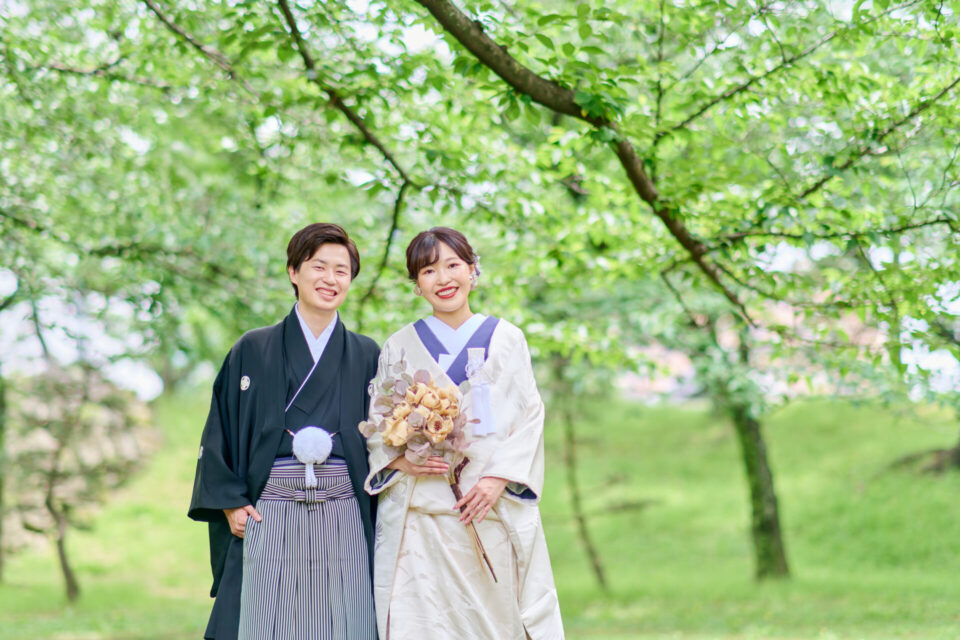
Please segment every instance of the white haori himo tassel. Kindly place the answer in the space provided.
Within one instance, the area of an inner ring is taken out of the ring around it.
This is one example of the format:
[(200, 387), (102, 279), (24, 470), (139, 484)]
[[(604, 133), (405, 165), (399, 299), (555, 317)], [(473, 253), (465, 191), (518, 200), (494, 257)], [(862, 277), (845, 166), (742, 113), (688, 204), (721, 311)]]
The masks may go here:
[(324, 463), (332, 451), (333, 440), (331, 434), (316, 426), (305, 426), (293, 435), (293, 452), (296, 458), (305, 465), (305, 483), (307, 488), (312, 489), (319, 485), (312, 465)]
[(486, 349), (481, 347), (467, 348), (468, 360), (465, 369), (471, 387), (473, 399), (473, 418), (478, 421), (473, 425), (472, 432), (474, 436), (482, 437), (495, 432), (496, 426), (492, 412), (489, 387), (486, 380), (480, 373), (486, 359)]

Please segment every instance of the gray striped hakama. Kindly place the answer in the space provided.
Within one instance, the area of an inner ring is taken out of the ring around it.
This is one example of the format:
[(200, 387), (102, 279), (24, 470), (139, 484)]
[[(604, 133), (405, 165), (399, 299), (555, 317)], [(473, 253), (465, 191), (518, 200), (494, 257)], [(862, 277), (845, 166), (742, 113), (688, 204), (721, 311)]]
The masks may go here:
[(313, 467), (319, 484), (316, 489), (306, 489), (305, 466), (294, 458), (280, 458), (274, 462), (268, 481), (255, 507), (263, 518), (259, 524), (251, 518), (247, 520), (244, 543), (239, 640), (376, 640), (376, 626), (366, 544), (359, 509), (344, 460), (335, 457)]

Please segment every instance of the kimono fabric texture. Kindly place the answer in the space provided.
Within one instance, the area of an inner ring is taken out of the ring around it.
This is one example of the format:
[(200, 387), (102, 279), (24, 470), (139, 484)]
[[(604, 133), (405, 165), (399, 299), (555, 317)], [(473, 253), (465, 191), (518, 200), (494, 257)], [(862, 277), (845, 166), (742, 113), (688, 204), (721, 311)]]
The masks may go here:
[(314, 467), (318, 485), (314, 490), (306, 487), (304, 465), (292, 457), (276, 460), (256, 507), (263, 518), (262, 522), (248, 520), (243, 552), (243, 575), (239, 640), (260, 640), (266, 638), (301, 640), (375, 640), (376, 634), (366, 544), (362, 531), (361, 516), (345, 462), (335, 457)]
[[(483, 475), (508, 479), (504, 493), (477, 528), (499, 581), (494, 582), (472, 546), (468, 531), (453, 508), (456, 501), (445, 478), (434, 476), (413, 477), (386, 467), (398, 453), (384, 444), (379, 431), (367, 440), (371, 466), (365, 487), (370, 494), (379, 494), (373, 586), (380, 640), (490, 640), (557, 640), (565, 637), (538, 506), (543, 484), (543, 405), (536, 387), (526, 341), (520, 329), (503, 320), (475, 316), (457, 330), (438, 328), (436, 332), (424, 320), (407, 326), (389, 338), (382, 348), (374, 390), (385, 377), (393, 376), (393, 365), (403, 359), (410, 370), (427, 369), (439, 387), (463, 381), (467, 349), (485, 348), (485, 360), (479, 370), (470, 372), (470, 388), (464, 395), (460, 410), (470, 418), (483, 414), (487, 424), (468, 424), (468, 463), (459, 482), (465, 495)], [(471, 335), (454, 336), (461, 328)], [(380, 419), (371, 409), (370, 420)]]
[[(343, 574), (371, 572), (376, 506), (362, 488), (369, 471), (365, 443), (356, 426), (367, 414), (369, 397), (365, 389), (376, 371), (378, 348), (370, 338), (349, 332), (338, 319), (320, 358), (315, 363), (294, 309), (280, 324), (247, 332), (231, 349), (215, 381), (211, 407), (201, 441), (189, 517), (208, 523), (214, 603), (204, 637), (219, 640), (238, 639), (242, 596), (248, 584), (244, 564), (245, 540), (233, 535), (222, 510), (252, 505), (260, 509), (262, 493), (268, 485), (277, 492), (278, 461), (292, 454), (288, 429), (294, 432), (307, 425), (316, 425), (336, 434), (333, 454), (341, 459), (353, 497), (326, 501), (315, 510), (305, 509), (306, 520), (286, 516), (303, 507), (298, 502), (265, 501), (264, 523), (248, 518), (246, 536), (277, 536), (284, 542), (288, 537), (281, 523), (289, 521), (294, 532), (310, 524), (314, 531), (307, 538), (325, 546), (332, 541), (320, 538), (327, 525), (312, 519), (324, 519), (327, 512), (338, 513), (352, 503), (353, 514), (331, 526), (342, 545), (348, 527), (365, 559), (349, 554), (340, 559)], [(331, 609), (313, 593), (314, 616), (332, 616)], [(300, 637), (280, 634), (255, 634), (260, 639)], [(309, 547), (310, 553), (325, 553), (333, 547)], [(283, 600), (290, 608), (295, 610), (296, 600)], [(353, 637), (374, 638), (372, 625), (366, 635)], [(343, 599), (347, 607), (352, 600), (346, 590)], [(367, 612), (360, 619), (372, 617), (367, 599)], [(303, 483), (304, 466), (298, 465)]]

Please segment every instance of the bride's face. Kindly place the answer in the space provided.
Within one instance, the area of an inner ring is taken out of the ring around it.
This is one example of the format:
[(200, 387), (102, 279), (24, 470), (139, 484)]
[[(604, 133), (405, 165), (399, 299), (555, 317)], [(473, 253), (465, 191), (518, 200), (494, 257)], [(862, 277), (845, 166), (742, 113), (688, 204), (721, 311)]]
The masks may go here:
[(435, 312), (450, 314), (458, 312), (468, 305), (468, 298), (472, 285), (471, 278), (473, 266), (458, 256), (447, 244), (440, 242), (438, 246), (439, 254), (437, 261), (422, 268), (418, 274), (417, 281), (424, 297), (431, 305)]

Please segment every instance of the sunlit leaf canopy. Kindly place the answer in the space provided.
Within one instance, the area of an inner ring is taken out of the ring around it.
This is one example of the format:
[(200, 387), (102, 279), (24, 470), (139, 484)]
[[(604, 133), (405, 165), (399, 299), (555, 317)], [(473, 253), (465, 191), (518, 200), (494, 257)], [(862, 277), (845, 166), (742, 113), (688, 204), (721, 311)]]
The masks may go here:
[[(929, 322), (947, 316), (957, 294), (958, 134), (958, 2), (520, 2), (144, 2), (8, 3), (1, 9), (0, 86), (0, 217), (6, 268), (17, 277), (19, 297), (102, 294), (92, 313), (131, 308), (122, 323), (147, 337), (143, 348), (213, 358), (245, 328), (276, 320), (292, 301), (284, 274), (286, 239), (310, 220), (341, 222), (359, 243), (364, 264), (343, 316), (378, 339), (427, 310), (412, 297), (403, 264), (403, 248), (418, 230), (441, 223), (465, 230), (481, 256), (482, 282), (474, 307), (511, 318), (525, 328), (537, 353), (559, 353), (619, 366), (636, 356), (631, 347), (677, 333), (711, 313), (746, 318), (778, 352), (814, 348), (819, 357), (850, 361), (849, 349), (832, 356), (824, 346), (849, 344), (839, 322), (851, 316), (897, 341), (911, 331), (924, 340)], [(485, 36), (497, 44), (484, 59), (472, 53)], [(456, 33), (458, 16), (471, 28)]]

